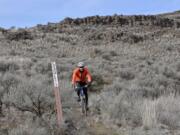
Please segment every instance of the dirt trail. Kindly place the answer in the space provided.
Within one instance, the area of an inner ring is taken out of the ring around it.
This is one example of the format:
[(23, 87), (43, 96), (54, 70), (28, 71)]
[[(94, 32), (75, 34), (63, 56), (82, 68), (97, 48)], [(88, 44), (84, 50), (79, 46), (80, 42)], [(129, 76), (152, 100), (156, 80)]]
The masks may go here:
[[(75, 98), (72, 94), (69, 94), (67, 93), (68, 98), (66, 99), (71, 99), (67, 101), (63, 108), (64, 108), (63, 111), (64, 113), (65, 123), (67, 126), (66, 130), (65, 131), (67, 135), (118, 135), (116, 132), (111, 129), (106, 127), (105, 125), (100, 122), (96, 122), (95, 119), (94, 115), (93, 117), (93, 112), (90, 111), (92, 110), (91, 106), (87, 117), (82, 114), (80, 106), (77, 102)], [(90, 99), (91, 101), (91, 98)]]

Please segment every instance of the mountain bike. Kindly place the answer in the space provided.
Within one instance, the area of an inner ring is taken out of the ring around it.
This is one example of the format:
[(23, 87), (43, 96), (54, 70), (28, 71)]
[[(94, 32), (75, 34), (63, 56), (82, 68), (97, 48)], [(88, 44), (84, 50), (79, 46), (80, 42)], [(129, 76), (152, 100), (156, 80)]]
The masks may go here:
[(82, 89), (86, 88), (86, 90), (88, 86), (86, 85), (84, 86), (80, 86), (80, 94), (81, 104), (80, 102), (81, 105), (82, 113), (86, 115), (87, 117), (87, 108), (86, 99), (87, 101), (85, 94), (84, 95), (84, 90)]

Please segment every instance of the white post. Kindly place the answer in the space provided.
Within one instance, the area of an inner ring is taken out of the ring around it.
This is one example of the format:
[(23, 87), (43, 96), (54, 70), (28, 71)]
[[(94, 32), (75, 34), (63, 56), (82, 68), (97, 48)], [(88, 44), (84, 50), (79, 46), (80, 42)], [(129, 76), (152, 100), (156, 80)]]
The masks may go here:
[(54, 62), (51, 63), (53, 75), (54, 85), (54, 90), (56, 105), (57, 117), (58, 125), (61, 126), (63, 120), (62, 111), (61, 97), (60, 96), (59, 86), (57, 72), (56, 63)]

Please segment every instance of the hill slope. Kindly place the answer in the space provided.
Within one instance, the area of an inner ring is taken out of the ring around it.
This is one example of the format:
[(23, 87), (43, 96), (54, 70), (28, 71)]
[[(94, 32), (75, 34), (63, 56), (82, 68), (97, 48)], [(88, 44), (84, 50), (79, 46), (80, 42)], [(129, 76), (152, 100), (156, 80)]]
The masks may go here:
[[(0, 132), (11, 135), (23, 133), (40, 134), (57, 134), (61, 131), (55, 125), (54, 98), (52, 90), (52, 75), (50, 61), (57, 61), (60, 83), (60, 87), (62, 94), (63, 111), (65, 121), (64, 134), (108, 134), (114, 132), (118, 134), (144, 134), (147, 132), (150, 134), (179, 134), (180, 120), (179, 98), (180, 82), (180, 23), (178, 19), (179, 12), (174, 13), (154, 16), (124, 16), (120, 15), (108, 16), (95, 16), (75, 19), (67, 18), (59, 23), (49, 23), (46, 25), (38, 25), (35, 27), (24, 29), (0, 29), (0, 74), (1, 78), (0, 97), (0, 110), (1, 116), (0, 120), (4, 122), (0, 127)], [(90, 112), (89, 117), (85, 119), (81, 119), (80, 112), (72, 94), (72, 90), (70, 82), (72, 71), (78, 61), (85, 61), (91, 72), (94, 80), (91, 90), (90, 99)], [(93, 128), (97, 127), (97, 131)], [(77, 128), (79, 124), (80, 128)]]

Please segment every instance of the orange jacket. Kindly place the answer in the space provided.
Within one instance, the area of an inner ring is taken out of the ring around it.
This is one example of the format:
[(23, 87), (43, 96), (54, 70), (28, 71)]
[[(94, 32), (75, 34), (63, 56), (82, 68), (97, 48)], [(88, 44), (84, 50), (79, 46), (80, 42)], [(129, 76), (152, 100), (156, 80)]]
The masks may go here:
[(92, 80), (92, 78), (87, 68), (85, 67), (83, 72), (81, 72), (80, 73), (79, 68), (77, 68), (73, 71), (72, 80), (72, 84), (75, 84), (75, 82), (79, 82), (77, 81), (84, 82), (91, 82)]

